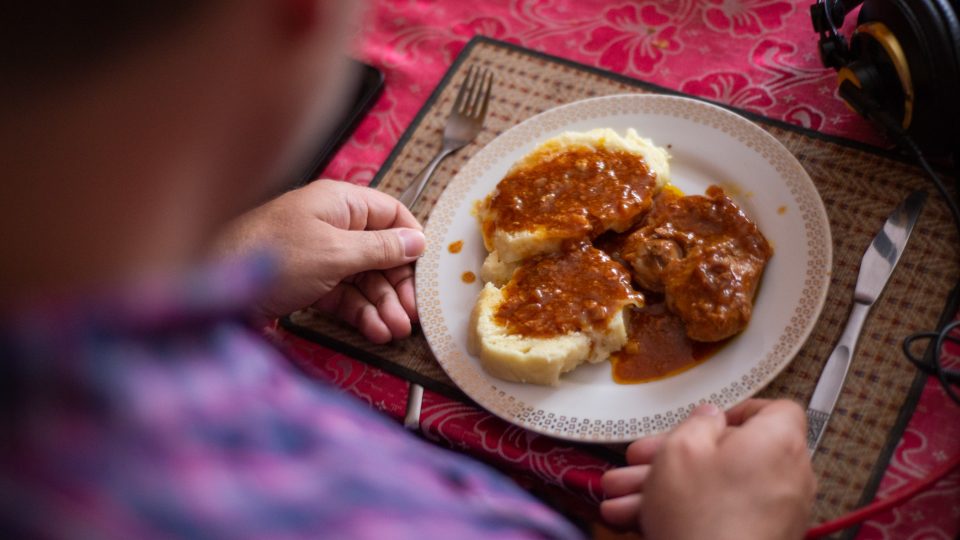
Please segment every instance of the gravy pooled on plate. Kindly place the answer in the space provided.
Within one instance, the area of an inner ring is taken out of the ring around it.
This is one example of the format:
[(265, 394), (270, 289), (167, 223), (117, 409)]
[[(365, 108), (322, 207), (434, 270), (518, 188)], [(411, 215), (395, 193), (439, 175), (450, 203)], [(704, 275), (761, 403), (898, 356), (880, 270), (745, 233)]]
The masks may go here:
[(727, 342), (700, 342), (692, 340), (687, 336), (683, 321), (679, 317), (668, 310), (662, 301), (645, 307), (630, 310), (626, 316), (628, 340), (622, 349), (611, 356), (613, 378), (617, 383), (628, 384), (646, 382), (671, 376), (691, 368), (707, 359)]

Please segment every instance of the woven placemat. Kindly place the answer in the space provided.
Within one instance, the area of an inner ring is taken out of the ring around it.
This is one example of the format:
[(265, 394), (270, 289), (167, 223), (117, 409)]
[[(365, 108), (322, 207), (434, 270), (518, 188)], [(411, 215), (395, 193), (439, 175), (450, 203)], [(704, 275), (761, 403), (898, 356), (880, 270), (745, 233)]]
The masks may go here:
[[(960, 267), (956, 255), (957, 237), (944, 204), (931, 197), (901, 263), (866, 324), (845, 387), (814, 463), (820, 484), (814, 518), (819, 521), (835, 517), (871, 499), (894, 446), (900, 437), (925, 380), (901, 355), (900, 340), (909, 333), (935, 328)], [(831, 223), (834, 259), (828, 300), (814, 332), (791, 365), (761, 393), (766, 397), (786, 397), (805, 404), (809, 399), (822, 368), (846, 321), (861, 255), (891, 210), (911, 191), (928, 187), (921, 170), (879, 150), (737, 111), (754, 120), (784, 144), (800, 161), (819, 189)], [(482, 133), (469, 145), (442, 162), (415, 213), (423, 221), (447, 183), (471, 156), (503, 131), (525, 119), (550, 108), (589, 97), (624, 93), (673, 92), (628, 78), (486, 38), (475, 38), (462, 52), (373, 181), (383, 191), (397, 196), (438, 150), (445, 121), (468, 65), (489, 66), (497, 75), (488, 117)], [(300, 312), (283, 323), (289, 330), (347, 353), (444, 394), (464, 399), (434, 359), (421, 333), (388, 346), (371, 345), (349, 327), (313, 312)]]

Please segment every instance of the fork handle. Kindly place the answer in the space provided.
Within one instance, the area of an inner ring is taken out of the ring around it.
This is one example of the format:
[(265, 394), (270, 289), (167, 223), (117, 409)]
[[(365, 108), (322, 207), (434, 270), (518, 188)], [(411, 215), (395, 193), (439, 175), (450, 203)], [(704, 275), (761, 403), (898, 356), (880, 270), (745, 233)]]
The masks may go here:
[(414, 179), (404, 192), (400, 196), (398, 200), (409, 209), (412, 209), (419, 199), (436, 168), (443, 159), (453, 151), (445, 146), (439, 152)]

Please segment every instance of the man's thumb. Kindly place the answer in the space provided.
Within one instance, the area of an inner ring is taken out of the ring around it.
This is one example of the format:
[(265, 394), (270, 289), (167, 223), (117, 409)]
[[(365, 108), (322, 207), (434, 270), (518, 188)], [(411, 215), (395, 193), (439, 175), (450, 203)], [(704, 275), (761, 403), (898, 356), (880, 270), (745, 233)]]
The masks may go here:
[(345, 260), (339, 261), (345, 268), (345, 274), (349, 275), (370, 270), (384, 270), (415, 261), (423, 253), (425, 246), (425, 238), (422, 232), (415, 229), (404, 228), (370, 231), (349, 231), (347, 237), (348, 245)]

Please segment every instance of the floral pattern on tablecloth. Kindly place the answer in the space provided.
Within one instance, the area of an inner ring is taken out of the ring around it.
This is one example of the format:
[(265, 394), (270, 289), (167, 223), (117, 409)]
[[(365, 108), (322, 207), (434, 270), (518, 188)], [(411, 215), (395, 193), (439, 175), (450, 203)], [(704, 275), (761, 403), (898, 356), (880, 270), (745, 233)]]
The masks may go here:
[[(461, 49), (473, 35), (482, 34), (717, 101), (819, 131), (884, 145), (867, 123), (850, 112), (836, 95), (834, 73), (820, 66), (808, 12), (810, 3), (781, 0), (698, 0), (633, 1), (573, 0), (507, 0), (476, 2), (449, 0), (371, 0), (358, 40), (357, 56), (385, 71), (387, 87), (373, 109), (326, 170), (325, 176), (365, 184), (369, 182)], [(508, 470), (526, 470), (544, 482), (593, 501), (600, 500), (598, 475), (610, 465), (593, 453), (515, 428), (469, 405), (427, 392), (424, 407), (426, 436)], [(935, 381), (928, 384), (878, 491), (882, 497), (960, 451), (960, 413)], [(275, 335), (311, 373), (328, 379), (395, 418), (402, 418), (407, 383), (338, 353), (279, 332)], [(861, 530), (857, 538), (953, 538), (960, 530), (960, 472), (955, 472), (909, 503), (869, 521)], [(960, 366), (955, 354), (948, 361)]]

